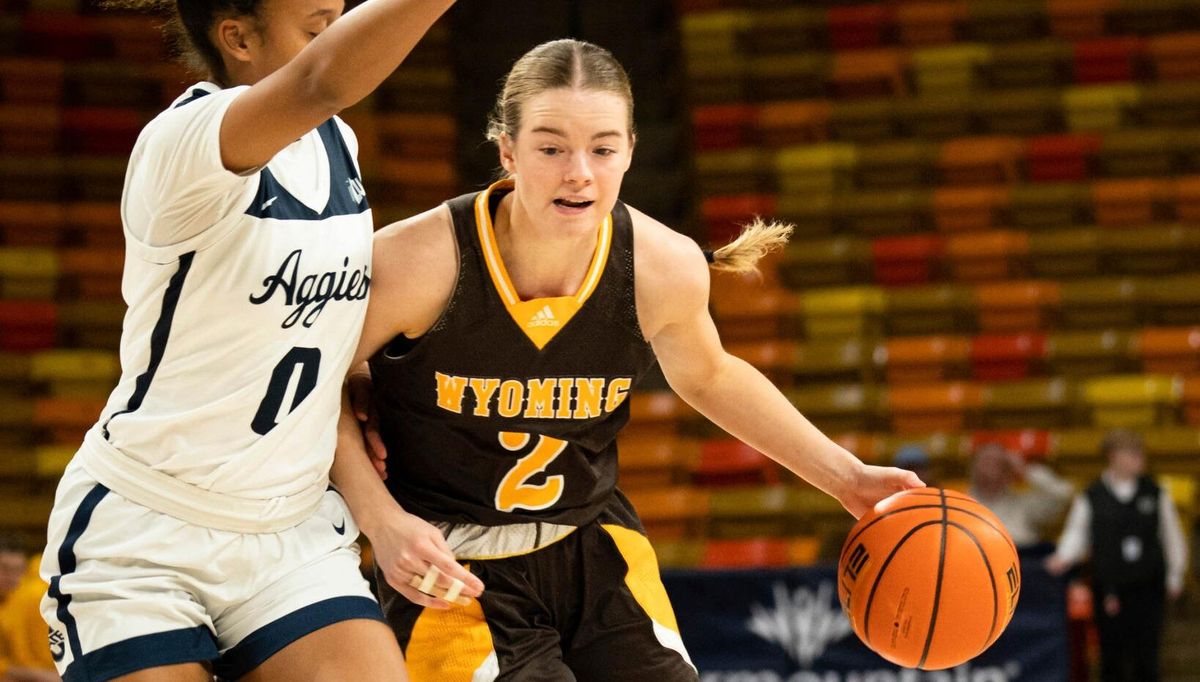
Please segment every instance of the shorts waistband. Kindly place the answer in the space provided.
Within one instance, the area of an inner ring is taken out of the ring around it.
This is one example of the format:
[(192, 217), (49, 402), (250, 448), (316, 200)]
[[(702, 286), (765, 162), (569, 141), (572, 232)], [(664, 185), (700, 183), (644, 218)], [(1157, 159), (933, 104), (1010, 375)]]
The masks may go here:
[(434, 526), (442, 531), (451, 549), (458, 560), (484, 560), (499, 559), (531, 553), (562, 540), (576, 530), (577, 526), (545, 523), (524, 523), (489, 526), (466, 523), (433, 522)]
[(97, 481), (130, 501), (193, 524), (218, 530), (242, 533), (269, 533), (278, 532), (298, 525), (315, 513), (326, 489), (325, 485), (315, 486), (299, 494), (265, 499), (244, 498), (203, 489), (153, 469), (131, 458), (111, 444), (93, 429), (87, 433), (78, 455), (83, 468)]

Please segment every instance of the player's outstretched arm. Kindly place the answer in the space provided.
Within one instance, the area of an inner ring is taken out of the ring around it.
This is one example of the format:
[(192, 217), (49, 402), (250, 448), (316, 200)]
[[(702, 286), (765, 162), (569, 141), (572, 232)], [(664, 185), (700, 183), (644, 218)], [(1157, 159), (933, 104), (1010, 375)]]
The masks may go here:
[(849, 512), (858, 518), (880, 500), (896, 492), (923, 485), (914, 473), (900, 469), (866, 465), (815, 428), (766, 377), (747, 363), (725, 352), (708, 309), (709, 277), (707, 260), (694, 243), (637, 213), (635, 238), (637, 307), (644, 334), (651, 344), (669, 383), (679, 396), (723, 429), (777, 461), (802, 478), (839, 500)]
[[(289, 62), (254, 85), (236, 98), (224, 115), (220, 133), (221, 159), (228, 171), (242, 172), (264, 165), (282, 149), (335, 114), (361, 100), (395, 70), (433, 23), (453, 4), (453, 0), (368, 0), (323, 30)], [(217, 28), (217, 38), (235, 55), (245, 51), (244, 36)]]

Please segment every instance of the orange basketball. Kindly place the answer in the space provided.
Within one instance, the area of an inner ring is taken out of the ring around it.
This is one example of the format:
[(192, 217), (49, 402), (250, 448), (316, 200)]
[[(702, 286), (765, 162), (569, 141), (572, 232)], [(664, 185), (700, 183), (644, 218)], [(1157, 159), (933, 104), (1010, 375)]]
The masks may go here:
[(936, 670), (956, 666), (982, 653), (997, 639), (1011, 619), (1021, 589), (1018, 555), (1009, 535), (995, 515), (967, 494), (933, 488), (920, 488), (893, 495), (858, 521), (842, 548), (838, 571), (839, 597), (857, 635), (870, 648), (889, 661), (910, 668)]

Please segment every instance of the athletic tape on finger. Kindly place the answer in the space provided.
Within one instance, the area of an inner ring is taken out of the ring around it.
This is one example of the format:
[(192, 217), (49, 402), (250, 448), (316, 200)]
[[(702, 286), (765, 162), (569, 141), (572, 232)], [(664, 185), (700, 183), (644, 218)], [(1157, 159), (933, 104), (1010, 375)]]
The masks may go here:
[(422, 580), (417, 589), (428, 594), (432, 590), (435, 585), (440, 572), (436, 565), (431, 565)]

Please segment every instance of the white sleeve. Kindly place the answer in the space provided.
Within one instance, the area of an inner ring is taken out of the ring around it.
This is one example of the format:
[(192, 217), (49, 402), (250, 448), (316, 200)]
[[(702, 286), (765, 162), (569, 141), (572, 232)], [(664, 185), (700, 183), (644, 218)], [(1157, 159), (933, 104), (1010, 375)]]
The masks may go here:
[(164, 247), (176, 245), (194, 238), (216, 224), (229, 209), (228, 198), (254, 179), (257, 171), (239, 175), (226, 169), (221, 159), (220, 128), (225, 113), (231, 103), (247, 87), (236, 87), (205, 95), (163, 112), (144, 129), (131, 156), (122, 205), (126, 228), (131, 235), (148, 247)]
[(1086, 558), (1090, 552), (1090, 534), (1091, 514), (1090, 505), (1085, 495), (1081, 494), (1075, 497), (1067, 517), (1062, 534), (1059, 540), (1055, 553), (1062, 561), (1070, 565), (1076, 564)]
[(1160, 494), (1160, 535), (1163, 543), (1164, 555), (1167, 573), (1167, 589), (1177, 590), (1182, 589), (1188, 561), (1187, 552), (1187, 543), (1176, 508), (1168, 491), (1164, 488)]

